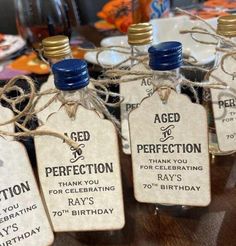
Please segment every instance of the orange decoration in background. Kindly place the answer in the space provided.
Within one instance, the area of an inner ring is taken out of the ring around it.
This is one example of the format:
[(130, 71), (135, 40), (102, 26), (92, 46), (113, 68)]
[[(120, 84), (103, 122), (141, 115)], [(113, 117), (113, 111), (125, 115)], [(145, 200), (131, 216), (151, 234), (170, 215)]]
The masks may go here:
[(214, 18), (217, 17), (229, 15), (227, 12), (219, 11), (211, 10), (209, 11), (205, 10), (201, 10), (203, 11), (199, 11), (198, 10), (197, 15), (204, 19)]
[(123, 32), (127, 32), (128, 28), (132, 23), (132, 11), (131, 13), (132, 1), (130, 0), (112, 0), (105, 4), (103, 8), (97, 15), (101, 18), (105, 20), (110, 24), (114, 24), (119, 31)]
[(83, 59), (86, 52), (81, 50), (81, 49), (78, 48), (80, 47), (74, 46), (71, 47), (72, 53), (73, 58), (79, 59)]
[[(28, 73), (33, 73), (37, 74), (42, 75), (50, 73), (50, 67), (45, 63), (38, 58), (36, 53), (34, 52), (32, 52), (26, 55), (23, 55), (13, 61), (9, 64), (9, 68), (13, 68), (12, 69), (24, 71)], [(79, 59), (83, 59), (84, 57), (85, 52), (80, 50), (79, 47), (73, 46), (71, 48), (73, 57)]]
[(4, 41), (5, 35), (1, 33), (0, 34), (0, 42)]
[(196, 14), (201, 17), (205, 19), (207, 19), (217, 17), (224, 16), (228, 15), (227, 10), (236, 8), (236, 1), (228, 0), (209, 0), (204, 2), (203, 7), (204, 7), (203, 10), (197, 11)]
[(99, 20), (101, 21), (98, 21), (94, 24), (97, 29), (104, 30), (109, 30), (116, 29), (115, 25), (107, 22), (108, 21), (103, 20)]
[(236, 8), (236, 2), (231, 0), (209, 0), (205, 2), (204, 5), (205, 7), (218, 8), (232, 9)]
[(9, 66), (9, 67), (13, 69), (25, 71), (30, 73), (41, 74), (47, 74), (51, 71), (50, 70), (49, 66), (40, 60), (34, 52), (32, 52), (29, 54), (21, 56), (12, 62)]
[(130, 13), (129, 12), (128, 16), (123, 16), (119, 18), (117, 18), (117, 19), (114, 24), (115, 24), (115, 25), (120, 32), (126, 33), (128, 29), (128, 28), (132, 23), (132, 14)]

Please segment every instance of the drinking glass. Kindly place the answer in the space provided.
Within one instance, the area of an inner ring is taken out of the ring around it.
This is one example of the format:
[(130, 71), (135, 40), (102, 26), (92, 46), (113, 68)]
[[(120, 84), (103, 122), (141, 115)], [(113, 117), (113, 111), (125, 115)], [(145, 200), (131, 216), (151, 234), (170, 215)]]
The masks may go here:
[(69, 16), (69, 9), (67, 3), (63, 0), (15, 0), (16, 18), (17, 28), (20, 34), (26, 41), (28, 45), (34, 49), (38, 49), (42, 40), (43, 39), (49, 36), (60, 35), (65, 35), (70, 37), (71, 33), (71, 28)]

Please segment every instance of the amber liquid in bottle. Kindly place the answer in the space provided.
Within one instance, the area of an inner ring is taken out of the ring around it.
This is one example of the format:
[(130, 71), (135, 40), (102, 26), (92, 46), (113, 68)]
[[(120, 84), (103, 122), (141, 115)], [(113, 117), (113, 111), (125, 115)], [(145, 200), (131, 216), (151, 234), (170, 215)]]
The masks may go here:
[(133, 23), (135, 23), (148, 22), (150, 19), (149, 11), (152, 0), (132, 0), (132, 5)]

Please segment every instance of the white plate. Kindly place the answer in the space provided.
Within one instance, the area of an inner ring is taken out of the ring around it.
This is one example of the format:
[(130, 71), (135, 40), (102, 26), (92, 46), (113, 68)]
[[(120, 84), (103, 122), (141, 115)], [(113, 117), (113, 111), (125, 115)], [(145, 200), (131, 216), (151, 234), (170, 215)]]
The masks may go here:
[(128, 43), (128, 40), (127, 35), (123, 35), (121, 36), (117, 36), (105, 38), (101, 41), (101, 46), (104, 47), (115, 46), (119, 46), (130, 47)]
[[(199, 21), (191, 20), (186, 16), (180, 16), (178, 17), (166, 18), (160, 19), (156, 19), (149, 21), (153, 26), (153, 36), (154, 40), (153, 43), (156, 44), (160, 42), (169, 41), (180, 41), (183, 45), (183, 49), (184, 53), (188, 53), (194, 57), (199, 61), (196, 65), (204, 65), (214, 61), (215, 57), (215, 45), (208, 45), (199, 43), (192, 39), (190, 34), (179, 34), (180, 30), (190, 29), (194, 26), (206, 28), (208, 27), (205, 24)], [(201, 40), (214, 42), (217, 41), (209, 36), (201, 35), (197, 37)], [(215, 27), (217, 23), (216, 18), (207, 20), (211, 25)]]
[[(180, 30), (186, 29), (190, 29), (195, 26), (206, 28), (208, 27), (202, 23), (203, 22), (190, 20), (188, 16), (180, 16), (176, 17), (157, 19), (151, 20), (150, 22), (153, 26), (154, 33), (153, 36), (153, 44), (166, 41), (178, 41), (182, 43), (184, 52), (189, 54), (197, 59), (198, 61), (197, 65), (205, 65), (210, 63), (214, 61), (215, 57), (215, 46), (202, 44), (195, 41), (191, 38), (190, 34), (179, 34)], [(113, 66), (118, 64), (128, 58), (128, 55), (122, 54), (118, 52), (112, 51), (105, 51), (100, 54), (99, 59), (100, 63), (104, 66)], [(101, 46), (105, 47), (114, 46), (120, 46), (129, 47), (127, 40), (127, 36), (117, 36), (115, 37), (110, 37), (106, 38), (101, 41)], [(97, 52), (87, 52), (84, 58), (89, 62), (94, 64), (98, 64), (96, 57)], [(204, 36), (200, 35), (201, 40), (211, 41), (215, 42), (215, 40), (208, 36)], [(214, 18), (214, 19), (206, 20), (215, 27), (218, 19)], [(128, 63), (124, 64), (128, 66)]]
[(0, 43), (0, 47), (7, 46), (9, 45), (9, 47), (4, 50), (0, 50), (0, 59), (3, 59), (14, 53), (22, 48), (23, 48), (26, 43), (25, 42), (20, 36), (14, 35), (4, 35), (4, 41)]
[[(98, 58), (99, 60), (99, 62), (98, 63), (97, 56), (97, 52), (87, 52), (84, 57), (85, 60), (89, 62), (95, 64), (103, 66), (101, 67), (110, 66), (114, 66), (119, 64), (129, 58), (129, 55), (127, 54), (122, 54), (122, 53), (110, 50), (107, 50), (100, 53)], [(129, 62), (127, 62), (122, 65), (126, 66), (129, 65)], [(123, 51), (127, 52), (127, 48)]]
[[(129, 55), (120, 53), (121, 52), (109, 51), (108, 50), (101, 53), (100, 53), (99, 57), (99, 61), (100, 63), (103, 67), (108, 66), (114, 66), (119, 64), (129, 58)], [(129, 47), (127, 36), (121, 35), (123, 36), (119, 36), (104, 38), (101, 42), (101, 47), (118, 46)], [(96, 57), (97, 53), (98, 52), (87, 52), (85, 55), (85, 60), (91, 63), (99, 65), (97, 64), (99, 64)], [(129, 63), (124, 63), (124, 67), (125, 66), (129, 65)], [(123, 51), (127, 52), (128, 51), (129, 53), (129, 50), (125, 49)], [(122, 51), (123, 50), (118, 48), (117, 49)]]

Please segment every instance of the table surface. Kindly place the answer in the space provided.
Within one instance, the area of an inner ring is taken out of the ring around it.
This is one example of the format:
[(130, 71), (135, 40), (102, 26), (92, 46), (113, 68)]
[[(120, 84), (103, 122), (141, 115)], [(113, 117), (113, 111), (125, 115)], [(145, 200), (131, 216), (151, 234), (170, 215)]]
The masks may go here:
[[(231, 246), (236, 245), (236, 157), (232, 155), (230, 156), (221, 156), (217, 157), (211, 161), (211, 179), (212, 201), (208, 207), (202, 208), (192, 208), (176, 210), (165, 210), (161, 209), (157, 211), (155, 205), (138, 203), (134, 198), (133, 191), (132, 176), (131, 157), (120, 152), (120, 156), (122, 172), (124, 200), (125, 207), (126, 223), (124, 228), (118, 231), (100, 232), (81, 232), (55, 233), (55, 241), (53, 246), (85, 246), (89, 245), (98, 246), (116, 246), (120, 245), (135, 246), (150, 246), (163, 245), (172, 246), (205, 245), (209, 246), (220, 245), (224, 245)], [(92, 27), (86, 26), (80, 28), (80, 34), (98, 46), (100, 41), (105, 36), (97, 31)]]

